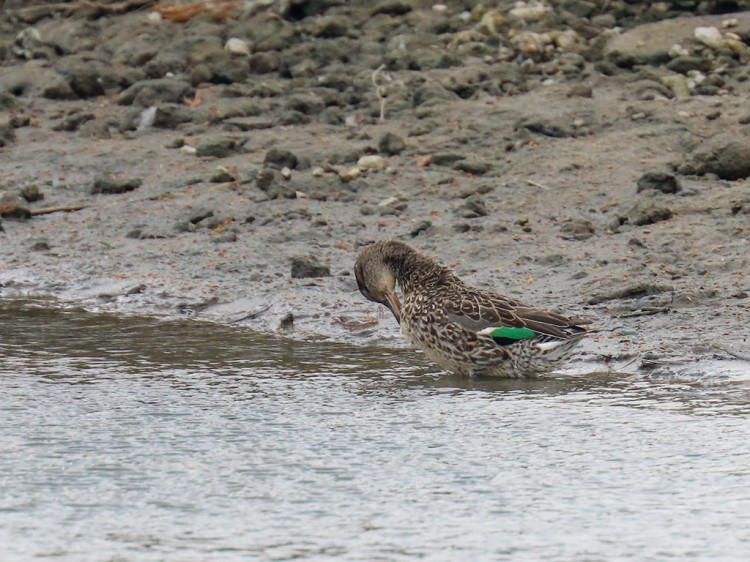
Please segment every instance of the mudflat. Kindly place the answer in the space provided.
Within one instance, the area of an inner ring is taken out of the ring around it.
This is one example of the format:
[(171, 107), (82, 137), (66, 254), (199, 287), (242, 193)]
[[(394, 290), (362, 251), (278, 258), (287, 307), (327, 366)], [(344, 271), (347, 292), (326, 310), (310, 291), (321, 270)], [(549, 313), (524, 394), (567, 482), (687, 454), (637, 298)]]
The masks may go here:
[(750, 108), (749, 2), (464, 2), (308, 0), (166, 4), (145, 1), (45, 3), (5, 1), (0, 21), (0, 297), (43, 297), (89, 309), (210, 320), (296, 337), (399, 345), (395, 320), (359, 295), (351, 269), (359, 249), (377, 239), (400, 238), (441, 259), (470, 283), (566, 314), (591, 317), (599, 329), (582, 348), (592, 361), (705, 357), (748, 348), (750, 240)]

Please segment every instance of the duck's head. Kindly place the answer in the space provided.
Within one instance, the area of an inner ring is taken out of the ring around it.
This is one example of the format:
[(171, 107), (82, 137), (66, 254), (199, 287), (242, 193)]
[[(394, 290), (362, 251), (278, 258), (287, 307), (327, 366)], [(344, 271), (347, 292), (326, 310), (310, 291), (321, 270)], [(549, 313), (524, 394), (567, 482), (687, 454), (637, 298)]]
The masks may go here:
[(399, 245), (409, 248), (406, 244), (394, 241), (381, 241), (369, 246), (362, 251), (355, 262), (355, 275), (360, 292), (368, 300), (382, 304), (390, 309), (399, 324), (401, 319), (400, 303), (395, 292), (397, 277), (394, 270), (393, 253), (399, 250), (404, 251)]

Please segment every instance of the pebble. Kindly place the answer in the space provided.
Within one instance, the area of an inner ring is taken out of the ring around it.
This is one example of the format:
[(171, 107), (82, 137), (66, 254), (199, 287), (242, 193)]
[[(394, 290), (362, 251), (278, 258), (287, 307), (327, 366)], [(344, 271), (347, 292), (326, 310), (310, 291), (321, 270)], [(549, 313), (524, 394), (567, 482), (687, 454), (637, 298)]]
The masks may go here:
[(387, 132), (382, 135), (378, 141), (378, 152), (389, 155), (394, 155), (398, 154), (404, 150), (406, 146), (403, 138), (396, 134), (391, 132)]
[(283, 168), (296, 169), (298, 164), (298, 157), (290, 151), (273, 147), (267, 151), (263, 162), (264, 166), (274, 168), (279, 170)]
[(291, 170), (287, 167), (284, 167), (280, 170), (280, 174), (283, 179), (288, 180), (290, 179), (292, 174)]
[(235, 177), (223, 166), (217, 166), (213, 171), (210, 177), (210, 183), (225, 183), (235, 181)]
[(247, 41), (237, 38), (229, 38), (225, 44), (225, 49), (234, 55), (250, 56), (250, 47)]
[(713, 49), (719, 49), (724, 43), (724, 39), (720, 31), (715, 27), (696, 27), (694, 31), (694, 36), (697, 41)]
[(354, 180), (360, 177), (362, 172), (359, 168), (349, 168), (351, 169), (339, 171), (338, 175), (340, 179), (344, 182), (349, 182)]
[(367, 155), (360, 158), (357, 162), (357, 166), (360, 170), (364, 171), (371, 170), (377, 170), (385, 168), (385, 161), (382, 156), (376, 155)]
[(135, 190), (143, 184), (141, 178), (116, 178), (110, 175), (105, 174), (96, 177), (91, 188), (90, 193), (95, 194), (99, 193), (104, 194), (120, 194)]
[(656, 171), (646, 173), (639, 178), (637, 182), (637, 192), (639, 193), (648, 190), (653, 190), (668, 194), (675, 194), (682, 190), (682, 186), (676, 176), (667, 172)]
[(317, 257), (309, 256), (292, 257), (291, 274), (291, 278), (315, 278), (319, 277), (330, 276), (331, 274), (329, 266), (320, 262)]

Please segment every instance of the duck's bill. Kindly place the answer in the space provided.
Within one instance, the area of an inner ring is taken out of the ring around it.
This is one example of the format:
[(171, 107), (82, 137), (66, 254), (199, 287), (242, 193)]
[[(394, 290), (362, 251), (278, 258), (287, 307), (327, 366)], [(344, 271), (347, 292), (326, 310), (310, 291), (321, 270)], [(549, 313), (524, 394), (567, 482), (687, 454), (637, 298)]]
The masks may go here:
[(399, 324), (400, 324), (401, 312), (401, 306), (397, 296), (394, 293), (386, 295), (386, 304), (393, 314)]

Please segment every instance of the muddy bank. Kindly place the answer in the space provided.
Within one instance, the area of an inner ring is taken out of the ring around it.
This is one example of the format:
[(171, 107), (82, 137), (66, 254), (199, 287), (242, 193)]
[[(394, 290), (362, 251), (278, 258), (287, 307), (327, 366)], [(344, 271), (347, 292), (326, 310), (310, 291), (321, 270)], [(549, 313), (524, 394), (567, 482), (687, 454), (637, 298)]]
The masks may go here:
[(393, 319), (360, 297), (350, 270), (358, 249), (375, 239), (402, 238), (443, 259), (471, 282), (557, 310), (592, 316), (602, 329), (584, 348), (592, 358), (642, 353), (684, 357), (708, 355), (715, 340), (748, 347), (750, 196), (745, 179), (750, 172), (749, 109), (750, 14), (748, 2), (609, 2), (606, 10), (582, 0), (543, 3), (383, 1), (377, 3), (324, 1), (221, 3), (223, 12), (201, 12), (184, 21), (148, 2), (116, 2), (92, 13), (76, 2), (53, 4), (6, 1), (0, 24), (0, 193), (0, 297), (51, 297), (89, 308), (211, 320), (300, 337), (327, 337), (344, 341), (401, 342)]

